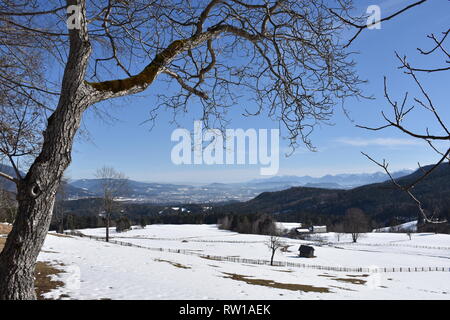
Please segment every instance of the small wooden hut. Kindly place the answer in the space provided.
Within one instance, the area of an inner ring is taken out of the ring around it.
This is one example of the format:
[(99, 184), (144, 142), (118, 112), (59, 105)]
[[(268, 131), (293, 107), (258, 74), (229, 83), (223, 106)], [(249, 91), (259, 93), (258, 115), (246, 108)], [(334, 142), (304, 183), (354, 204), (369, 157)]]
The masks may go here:
[(302, 257), (310, 258), (314, 257), (314, 248), (312, 246), (302, 245), (301, 245), (299, 249), (299, 256)]

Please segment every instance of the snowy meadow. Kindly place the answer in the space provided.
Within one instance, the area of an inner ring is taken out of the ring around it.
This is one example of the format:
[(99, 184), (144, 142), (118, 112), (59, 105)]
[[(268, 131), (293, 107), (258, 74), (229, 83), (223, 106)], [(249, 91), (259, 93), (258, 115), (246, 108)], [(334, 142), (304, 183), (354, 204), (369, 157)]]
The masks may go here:
[[(450, 299), (450, 235), (423, 233), (413, 233), (411, 238), (405, 233), (367, 233), (355, 244), (351, 243), (350, 235), (341, 236), (339, 243), (335, 234), (325, 233), (309, 241), (283, 238), (283, 247), (275, 253), (275, 261), (280, 265), (258, 264), (254, 260), (266, 261), (270, 259), (270, 253), (267, 247), (268, 236), (242, 234), (218, 229), (217, 225), (150, 225), (145, 228), (133, 227), (131, 231), (118, 233), (111, 229), (111, 241), (120, 243), (108, 243), (90, 238), (70, 235), (64, 237), (49, 233), (38, 261), (47, 261), (62, 271), (54, 277), (65, 284), (45, 295), (50, 299), (265, 299)], [(314, 258), (300, 258), (297, 251), (302, 243), (314, 246)], [(77, 230), (86, 236), (104, 237), (105, 228)], [(351, 271), (338, 271), (341, 267)]]

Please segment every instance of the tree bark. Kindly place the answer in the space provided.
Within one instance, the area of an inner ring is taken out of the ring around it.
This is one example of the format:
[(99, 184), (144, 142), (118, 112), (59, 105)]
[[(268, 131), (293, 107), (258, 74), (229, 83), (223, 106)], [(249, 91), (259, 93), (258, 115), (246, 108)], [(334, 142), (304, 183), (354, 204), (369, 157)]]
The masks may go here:
[[(30, 168), (25, 178), (17, 182), (18, 213), (11, 232), (0, 255), (0, 300), (36, 299), (34, 287), (34, 276), (35, 264), (49, 228), (57, 189), (64, 172), (71, 162), (71, 154), (74, 137), (80, 125), (82, 114), (92, 103), (92, 91), (84, 82), (87, 63), (91, 50), (87, 35), (85, 15), (83, 15), (81, 30), (69, 30), (70, 50), (63, 78), (60, 98), (56, 110), (48, 119), (47, 129), (43, 133), (43, 145), (40, 153)], [(85, 13), (85, 0), (68, 0), (67, 5), (80, 4)]]
[(82, 112), (71, 112), (73, 103), (70, 99), (63, 103), (66, 107), (62, 107), (49, 118), (49, 125), (44, 135), (44, 143), (42, 151), (31, 167), (26, 177), (18, 185), (18, 213), (11, 232), (8, 237), (4, 249), (0, 255), (0, 299), (34, 299), (34, 272), (35, 262), (45, 239), (50, 223), (54, 205), (56, 192), (64, 171), (71, 162), (71, 152), (74, 135), (80, 124)]

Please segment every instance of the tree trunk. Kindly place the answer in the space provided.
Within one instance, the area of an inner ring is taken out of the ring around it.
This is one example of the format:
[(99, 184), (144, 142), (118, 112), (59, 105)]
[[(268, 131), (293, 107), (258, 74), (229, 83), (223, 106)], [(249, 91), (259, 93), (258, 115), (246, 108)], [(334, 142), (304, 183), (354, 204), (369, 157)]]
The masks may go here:
[(273, 249), (271, 257), (271, 263), (270, 263), (272, 267), (273, 265), (273, 261), (275, 252)]
[(35, 299), (34, 284), (34, 272), (36, 260), (44, 241), (49, 228), (57, 189), (64, 172), (70, 163), (72, 146), (75, 133), (80, 124), (82, 111), (74, 112), (78, 109), (82, 109), (79, 104), (74, 105), (71, 99), (62, 99), (63, 103), (48, 120), (48, 126), (44, 136), (44, 142), (41, 153), (36, 159), (25, 178), (19, 182), (18, 187), (17, 199), (19, 204), (17, 216), (0, 257), (0, 299)]
[(54, 194), (51, 192), (46, 192), (37, 198), (33, 198), (26, 190), (27, 184), (24, 185), (18, 193), (21, 198), (19, 202), (18, 215), (16, 219), (3, 251), (0, 256), (0, 299), (35, 299), (34, 284), (34, 275), (35, 263), (49, 226), (54, 202)]
[(82, 25), (80, 30), (69, 30), (70, 50), (63, 77), (60, 97), (57, 108), (47, 120), (47, 127), (43, 134), (43, 145), (40, 153), (30, 168), (25, 178), (19, 180), (17, 188), (18, 212), (11, 232), (0, 255), (0, 300), (17, 299), (35, 299), (34, 280), (35, 263), (46, 236), (50, 223), (57, 189), (64, 172), (71, 162), (71, 154), (74, 137), (80, 125), (83, 112), (93, 103), (92, 90), (84, 82), (87, 63), (91, 52), (90, 44), (88, 40), (85, 13), (85, 0), (67, 0), (68, 4), (81, 4), (83, 11)]
[(109, 233), (110, 219), (110, 215), (111, 214), (107, 213), (106, 226), (106, 242), (109, 242)]

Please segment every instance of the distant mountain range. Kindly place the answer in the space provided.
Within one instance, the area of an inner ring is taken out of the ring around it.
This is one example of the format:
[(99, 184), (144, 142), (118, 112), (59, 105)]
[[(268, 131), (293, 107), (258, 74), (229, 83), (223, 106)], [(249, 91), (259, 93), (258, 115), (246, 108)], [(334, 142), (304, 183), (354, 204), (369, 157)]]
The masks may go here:
[[(198, 186), (183, 184), (155, 183), (129, 180), (127, 189), (119, 194), (123, 201), (162, 204), (208, 203), (246, 201), (258, 196), (261, 192), (278, 191), (300, 186), (314, 188), (341, 189), (349, 189), (368, 184), (382, 182), (388, 179), (386, 174), (378, 172), (371, 174), (348, 174), (326, 175), (322, 177), (298, 176), (279, 176), (263, 179), (257, 179), (242, 183), (214, 183)], [(78, 199), (102, 196), (101, 179), (79, 179), (71, 182), (66, 189), (66, 193), (69, 199)], [(5, 180), (4, 185), (7, 190), (15, 192), (15, 184)], [(12, 168), (4, 165), (0, 165), (0, 170), (9, 174), (14, 175)], [(400, 177), (409, 174), (412, 170), (403, 170), (394, 173), (394, 177)]]
[[(249, 182), (252, 184), (256, 184), (275, 185), (279, 184), (283, 185), (300, 186), (305, 186), (340, 189), (349, 189), (363, 185), (385, 181), (389, 178), (385, 173), (379, 172), (374, 173), (347, 174), (327, 175), (321, 177), (301, 176), (277, 176), (265, 179), (256, 179)], [(402, 170), (393, 173), (393, 177), (396, 178), (407, 175), (413, 172), (412, 170)]]
[[(148, 202), (161, 204), (168, 203), (210, 203), (234, 201), (245, 201), (253, 198), (263, 192), (284, 190), (294, 186), (301, 186), (315, 188), (340, 189), (347, 189), (366, 184), (381, 182), (387, 180), (388, 176), (380, 172), (372, 174), (350, 174), (328, 175), (318, 178), (307, 176), (280, 176), (264, 179), (258, 179), (242, 183), (215, 183), (199, 186), (180, 184), (151, 183), (128, 180), (128, 189), (120, 194), (124, 201)], [(101, 179), (82, 179), (71, 182), (71, 186), (90, 194), (92, 196), (101, 196)], [(394, 173), (394, 177), (400, 177), (413, 172), (409, 170), (404, 170)], [(72, 198), (77, 198), (78, 194), (72, 194)]]

